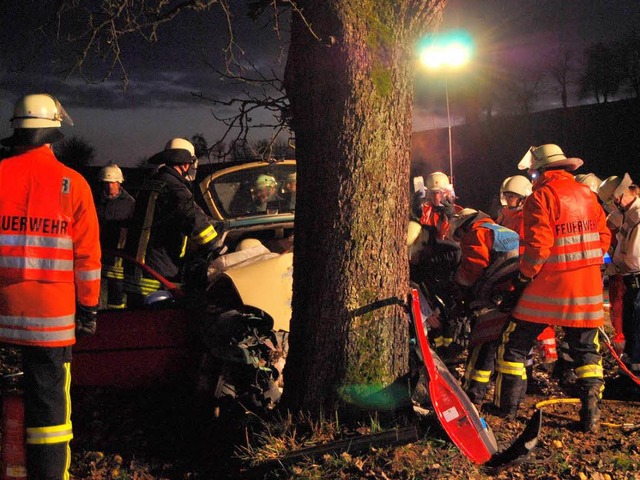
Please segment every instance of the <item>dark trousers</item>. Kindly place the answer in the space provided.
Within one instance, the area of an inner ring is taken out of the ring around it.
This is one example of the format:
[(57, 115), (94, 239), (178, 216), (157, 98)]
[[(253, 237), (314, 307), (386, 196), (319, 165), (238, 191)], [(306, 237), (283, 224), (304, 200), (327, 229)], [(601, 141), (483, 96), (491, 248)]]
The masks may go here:
[(70, 388), (70, 378), (71, 346), (56, 348), (34, 347), (22, 347), (23, 359), (26, 437), (27, 441), (27, 470), (29, 480), (65, 480), (69, 478), (70, 453), (69, 442), (72, 438)]
[[(534, 345), (537, 337), (548, 325), (522, 321), (512, 317), (503, 331), (500, 346), (498, 347), (496, 368), (497, 374), (494, 403), (504, 411), (515, 410), (523, 398), (526, 387), (526, 380), (525, 361), (528, 353)], [(597, 328), (581, 328), (563, 327), (564, 339), (568, 343), (570, 355), (574, 360), (574, 368), (577, 379), (577, 385), (582, 395), (586, 395), (590, 390), (595, 389), (602, 391), (604, 384), (601, 355)]]
[(477, 345), (470, 350), (464, 376), (464, 390), (474, 404), (479, 404), (483, 401), (489, 386), (495, 367), (496, 351), (500, 340), (498, 339)]
[(625, 347), (624, 351), (628, 356), (631, 363), (634, 374), (640, 374), (640, 288), (634, 285), (633, 286), (627, 285), (623, 299), (623, 319), (622, 328), (625, 339)]

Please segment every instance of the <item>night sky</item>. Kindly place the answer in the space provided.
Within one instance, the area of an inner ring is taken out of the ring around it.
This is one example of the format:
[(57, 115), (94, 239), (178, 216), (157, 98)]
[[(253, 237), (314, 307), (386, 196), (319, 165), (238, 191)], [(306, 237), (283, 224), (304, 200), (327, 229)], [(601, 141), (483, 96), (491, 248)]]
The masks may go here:
[[(119, 74), (102, 83), (91, 84), (76, 75), (67, 78), (55, 73), (61, 66), (55, 59), (55, 48), (32, 30), (46, 12), (42, 5), (52, 3), (45, 0), (3, 0), (0, 15), (0, 136), (10, 135), (9, 120), (15, 100), (25, 93), (47, 92), (56, 95), (75, 122), (75, 126), (63, 130), (67, 136), (78, 135), (96, 147), (96, 164), (112, 161), (129, 167), (162, 149), (169, 138), (200, 133), (211, 143), (218, 139), (224, 127), (213, 119), (210, 104), (195, 97), (193, 93), (222, 98), (238, 96), (240, 87), (222, 81), (210, 65), (221, 65), (219, 50), (225, 44), (224, 25), (219, 11), (187, 16), (174, 26), (160, 30), (158, 44), (129, 46), (126, 54), (129, 83), (125, 92)], [(509, 59), (516, 65), (547, 57), (560, 42), (579, 51), (592, 42), (611, 40), (640, 25), (640, 0), (450, 0), (441, 29), (464, 28), (472, 33), (484, 51)], [(252, 23), (237, 13), (237, 41), (247, 46), (240, 60), (282, 73), (285, 61), (279, 41), (264, 20)], [(416, 100), (414, 112), (414, 131), (443, 126), (442, 82), (419, 72), (416, 79)], [(554, 98), (541, 97), (538, 108), (553, 107)], [(231, 1), (236, 7), (246, 4), (241, 0)], [(281, 32), (284, 41), (289, 37), (284, 27)], [(232, 113), (218, 109), (217, 114)]]

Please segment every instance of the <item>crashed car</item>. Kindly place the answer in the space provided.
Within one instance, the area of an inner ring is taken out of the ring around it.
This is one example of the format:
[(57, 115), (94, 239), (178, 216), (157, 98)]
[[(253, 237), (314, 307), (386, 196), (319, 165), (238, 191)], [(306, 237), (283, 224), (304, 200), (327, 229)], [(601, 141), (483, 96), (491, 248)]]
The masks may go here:
[(148, 295), (143, 307), (99, 311), (97, 334), (91, 337), (79, 339), (74, 348), (72, 378), (75, 385), (132, 388), (154, 387), (188, 381), (217, 403), (216, 408), (231, 402), (249, 409), (270, 408), (278, 401), (282, 387), (282, 371), (286, 356), (291, 307), (293, 260), (293, 232), (295, 208), (295, 160), (217, 164), (198, 181), (196, 197), (203, 208), (214, 220), (226, 252), (206, 264), (206, 273), (194, 290), (186, 291), (163, 278), (139, 260), (122, 255), (123, 260), (159, 280), (164, 289)]

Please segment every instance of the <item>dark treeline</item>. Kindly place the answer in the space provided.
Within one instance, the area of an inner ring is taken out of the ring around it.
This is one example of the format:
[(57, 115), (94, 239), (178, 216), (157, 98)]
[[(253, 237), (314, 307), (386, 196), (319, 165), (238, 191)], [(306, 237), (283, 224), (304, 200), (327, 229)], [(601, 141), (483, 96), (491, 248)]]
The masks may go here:
[[(551, 143), (559, 144), (567, 156), (575, 156), (583, 159), (585, 163), (576, 173), (593, 173), (602, 179), (628, 172), (634, 180), (640, 181), (640, 129), (640, 100), (634, 98), (620, 101), (544, 111), (527, 115), (497, 116), (489, 120), (452, 128), (454, 185), (461, 205), (482, 209), (490, 213), (496, 205), (500, 185), (507, 176), (527, 173), (517, 170), (517, 164), (530, 146)], [(412, 145), (412, 176), (424, 175), (437, 170), (449, 172), (448, 134), (447, 128), (414, 133)]]

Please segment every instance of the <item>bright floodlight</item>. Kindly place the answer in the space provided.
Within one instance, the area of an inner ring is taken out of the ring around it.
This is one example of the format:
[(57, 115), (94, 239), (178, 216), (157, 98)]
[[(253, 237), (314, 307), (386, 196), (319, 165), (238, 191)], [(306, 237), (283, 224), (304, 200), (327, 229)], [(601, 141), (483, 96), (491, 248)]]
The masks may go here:
[(419, 47), (419, 54), (421, 63), (430, 69), (453, 68), (458, 68), (469, 62), (472, 55), (473, 47), (473, 43), (471, 38), (466, 32), (458, 31), (455, 31), (444, 34), (428, 36), (421, 41)]

